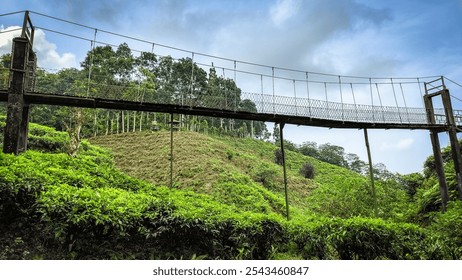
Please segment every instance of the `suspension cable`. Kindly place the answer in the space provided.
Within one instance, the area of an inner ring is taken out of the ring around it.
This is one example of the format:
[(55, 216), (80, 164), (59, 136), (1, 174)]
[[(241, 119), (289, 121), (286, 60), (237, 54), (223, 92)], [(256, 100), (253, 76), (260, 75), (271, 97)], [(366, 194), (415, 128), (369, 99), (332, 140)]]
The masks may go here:
[(237, 63), (238, 62), (234, 61), (234, 81), (235, 85), (234, 92), (234, 112), (238, 111), (237, 110), (238, 105), (237, 102), (237, 93), (238, 95), (237, 80), (236, 73)]
[(192, 52), (191, 61), (191, 72), (190, 89), (190, 106), (192, 109), (193, 103), (192, 105), (193, 101), (194, 83), (194, 52)]
[(379, 88), (377, 83), (375, 83), (376, 88), (379, 99), (379, 101), (381, 108), (383, 120), (385, 123), (385, 118), (383, 104), (382, 102), (380, 93)]
[(273, 102), (273, 114), (277, 113), (275, 111), (275, 79), (274, 81), (275, 74), (275, 70), (273, 66), (272, 68), (272, 86)]
[(421, 85), (420, 78), (417, 78), (417, 82), (418, 84), (419, 90), (421, 97), (422, 106), (425, 107), (424, 101), (422, 88)]
[(0, 34), (13, 32), (22, 30), (22, 28), (14, 28), (16, 29), (7, 30), (5, 29), (0, 31)]
[(342, 119), (343, 122), (344, 120), (344, 110), (343, 97), (342, 86), (341, 77), (340, 75), (338, 76), (339, 86), (340, 93), (341, 103)]
[(404, 91), (401, 83), (399, 84), (400, 86), (401, 92), (403, 99), (407, 115), (408, 118), (408, 122), (410, 122), (409, 116), (409, 112), (406, 101), (404, 94)]
[(372, 84), (372, 80), (370, 77), (369, 80), (370, 91), (371, 99), (372, 113), (373, 119), (373, 123), (375, 123), (375, 113), (374, 102), (373, 93)]
[(307, 95), (308, 101), (307, 99), (308, 105), (309, 115), (311, 118), (311, 102), (310, 97), (309, 80), (309, 73), (307, 72), (305, 72), (306, 80), (305, 78), (306, 82), (306, 89)]
[(295, 112), (296, 114), (294, 115), (298, 116), (297, 102), (296, 87), (296, 82), (294, 79), (293, 82), (294, 96), (295, 100), (294, 98), (295, 106)]
[(355, 108), (356, 115), (356, 119), (359, 123), (358, 113), (358, 109), (357, 105), (354, 91), (353, 86), (352, 82), (351, 84), (350, 82), (350, 86), (353, 99)]
[(326, 105), (327, 113), (327, 117), (330, 117), (329, 105), (328, 96), (327, 85), (325, 81), (324, 84), (325, 93), (326, 101)]
[(262, 109), (260, 110), (264, 113), (265, 112), (264, 107), (264, 90), (263, 79), (263, 75), (260, 75), (261, 87), (261, 103)]
[[(218, 56), (195, 52), (198, 55), (209, 57), (226, 61), (234, 61), (243, 64), (265, 68), (274, 68), (274, 66), (256, 63), (249, 62), (240, 60), (236, 60)], [(74, 25), (84, 28), (93, 30), (97, 28), (91, 26), (71, 21), (48, 15), (41, 13), (30, 11), (31, 14), (35, 14), (44, 17)], [(98, 30), (102, 33), (106, 33), (115, 36), (132, 40), (144, 43), (152, 44), (152, 42), (150, 41), (110, 31), (101, 29)], [(161, 44), (156, 44), (162, 47), (187, 53), (191, 53), (191, 51), (184, 49)], [(291, 72), (300, 73), (304, 73), (307, 71), (280, 67), (276, 67), (278, 69)], [(315, 72), (308, 72), (316, 75), (329, 76), (333, 77), (337, 75), (327, 73)], [(355, 76), (350, 75), (346, 75), (342, 77), (349, 78), (366, 79), (370, 77)], [(405, 80), (416, 79), (412, 77), (404, 77), (402, 78), (394, 78), (397, 79), (401, 79)], [(420, 78), (424, 79), (428, 79), (433, 78), (440, 76), (429, 76)], [(378, 77), (374, 77), (374, 79), (387, 79), (389, 78)], [(16, 13), (20, 13), (25, 11), (14, 12)]]
[(94, 37), (92, 42), (91, 40), (91, 52), (89, 70), (88, 75), (87, 92), (87, 98), (89, 97), (90, 87), (92, 70), (94, 55), (94, 51), (97, 33), (98, 31), (96, 28), (94, 31)]
[(394, 96), (396, 106), (398, 111), (398, 114), (401, 124), (402, 122), (401, 114), (399, 109), (400, 108), (398, 103), (395, 90), (394, 85), (393, 79), (391, 78), (390, 78), (392, 89)]
[(8, 13), (0, 14), (0, 17), (8, 16), (17, 14), (26, 12), (26, 10), (20, 10), (22, 11), (12, 12)]

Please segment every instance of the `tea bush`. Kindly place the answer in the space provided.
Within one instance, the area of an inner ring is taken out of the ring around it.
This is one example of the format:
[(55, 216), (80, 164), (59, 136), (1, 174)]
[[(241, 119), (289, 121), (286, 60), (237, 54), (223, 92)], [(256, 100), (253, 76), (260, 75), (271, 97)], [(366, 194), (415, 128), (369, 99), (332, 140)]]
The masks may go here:
[(306, 259), (381, 259), (401, 260), (406, 259), (450, 259), (460, 257), (460, 252), (453, 250), (450, 239), (434, 234), (413, 224), (386, 222), (380, 219), (361, 218), (341, 219), (316, 218), (305, 220), (299, 220), (288, 224), (287, 233), (290, 239), (296, 246), (295, 252)]

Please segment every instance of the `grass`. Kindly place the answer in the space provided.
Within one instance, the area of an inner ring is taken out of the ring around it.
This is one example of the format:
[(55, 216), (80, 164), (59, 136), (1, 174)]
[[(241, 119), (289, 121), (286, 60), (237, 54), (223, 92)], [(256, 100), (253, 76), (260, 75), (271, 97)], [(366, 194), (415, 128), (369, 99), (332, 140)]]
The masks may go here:
[[(254, 139), (210, 136), (193, 132), (174, 132), (173, 169), (174, 187), (211, 195), (224, 203), (233, 203), (249, 209), (249, 204), (265, 212), (270, 209), (280, 214), (284, 206), (284, 187), (282, 166), (275, 164), (274, 153), (277, 148), (274, 144)], [(148, 181), (156, 185), (169, 185), (170, 179), (170, 132), (144, 132), (102, 136), (90, 139), (90, 143), (111, 149), (116, 166), (121, 170), (132, 176)], [(334, 185), (351, 185), (352, 180), (364, 185), (367, 181), (364, 177), (356, 173), (340, 167), (334, 166), (292, 151), (286, 151), (289, 204), (296, 213), (304, 213), (311, 208), (309, 198), (312, 191), (322, 186), (328, 187)], [(316, 170), (316, 175), (314, 179), (307, 179), (300, 175), (299, 170), (305, 162), (310, 162)]]

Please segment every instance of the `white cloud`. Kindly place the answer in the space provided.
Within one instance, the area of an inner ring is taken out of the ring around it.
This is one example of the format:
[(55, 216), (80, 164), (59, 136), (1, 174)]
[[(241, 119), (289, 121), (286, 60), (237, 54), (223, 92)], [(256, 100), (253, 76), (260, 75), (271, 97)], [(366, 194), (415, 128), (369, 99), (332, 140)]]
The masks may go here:
[[(46, 38), (46, 34), (41, 30), (35, 30), (34, 46), (34, 50), (37, 54), (38, 66), (41, 67), (53, 69), (59, 69), (73, 67), (75, 67), (79, 64), (77, 64), (75, 55), (71, 53), (66, 53), (60, 54), (57, 50), (57, 46), (53, 43), (49, 42)], [(19, 26), (11, 26), (6, 28), (0, 28), (0, 50), (0, 55), (11, 52), (12, 46), (12, 42), (13, 38), (20, 35), (21, 31)]]
[(34, 45), (34, 49), (37, 53), (38, 58), (38, 65), (42, 67), (49, 68), (54, 68), (59, 69), (64, 68), (73, 67), (77, 66), (76, 58), (74, 54), (70, 53), (66, 53), (60, 54), (57, 51), (57, 46), (53, 43), (47, 41), (45, 33), (41, 30), (36, 30), (35, 34)]
[(0, 55), (11, 52), (12, 40), (15, 37), (20, 35), (21, 33), (21, 27), (17, 26), (12, 26), (5, 28), (2, 25), (0, 28)]
[(270, 12), (271, 18), (273, 22), (276, 26), (280, 26), (282, 24), (297, 13), (300, 6), (300, 1), (298, 0), (278, 0), (276, 4), (270, 8)]

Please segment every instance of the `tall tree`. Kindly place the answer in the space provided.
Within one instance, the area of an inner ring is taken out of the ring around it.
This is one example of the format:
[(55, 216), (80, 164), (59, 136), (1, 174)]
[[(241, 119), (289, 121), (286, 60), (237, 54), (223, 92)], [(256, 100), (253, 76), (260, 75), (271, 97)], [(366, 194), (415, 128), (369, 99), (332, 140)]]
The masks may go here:
[(331, 143), (327, 143), (319, 146), (319, 159), (326, 162), (336, 165), (345, 167), (347, 166), (346, 161), (344, 156), (345, 156), (344, 148), (339, 146), (330, 144)]

